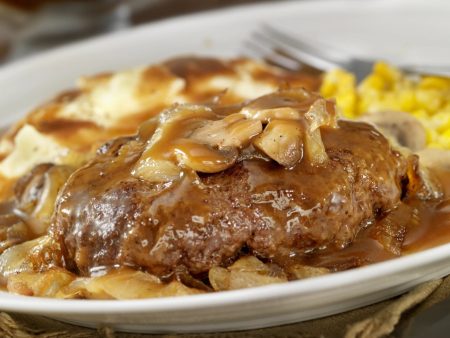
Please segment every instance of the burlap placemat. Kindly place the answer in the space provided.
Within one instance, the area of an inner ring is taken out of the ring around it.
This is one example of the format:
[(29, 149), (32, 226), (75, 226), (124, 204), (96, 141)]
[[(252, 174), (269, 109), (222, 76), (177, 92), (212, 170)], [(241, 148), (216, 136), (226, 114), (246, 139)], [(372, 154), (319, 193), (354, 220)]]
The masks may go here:
[(285, 326), (241, 332), (206, 334), (160, 335), (152, 335), (132, 334), (115, 332), (112, 328), (105, 327), (95, 330), (74, 326), (39, 316), (0, 313), (0, 337), (10, 338), (29, 338), (33, 337), (48, 338), (52, 337), (71, 338), (89, 338), (93, 337), (118, 338), (149, 337), (170, 338), (174, 337), (179, 338), (236, 338), (259, 337), (332, 338), (336, 337), (355, 338), (395, 337), (394, 331), (397, 324), (405, 322), (432, 305), (450, 296), (450, 276), (442, 280), (433, 281), (420, 285), (405, 295), (359, 309), (324, 318)]

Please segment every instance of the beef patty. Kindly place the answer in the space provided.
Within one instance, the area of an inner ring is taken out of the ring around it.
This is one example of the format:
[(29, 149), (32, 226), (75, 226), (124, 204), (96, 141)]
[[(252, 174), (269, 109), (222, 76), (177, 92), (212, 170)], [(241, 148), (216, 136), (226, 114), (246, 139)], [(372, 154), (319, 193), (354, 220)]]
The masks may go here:
[(135, 137), (117, 139), (102, 147), (92, 161), (72, 175), (60, 194), (54, 215), (52, 232), (61, 244), (69, 268), (87, 277), (97, 269), (105, 267), (130, 266), (140, 268), (162, 277), (169, 276), (179, 267), (186, 268), (193, 275), (200, 275), (216, 265), (227, 266), (244, 251), (280, 264), (290, 258), (327, 247), (343, 248), (353, 241), (358, 232), (399, 204), (408, 180), (407, 175), (414, 161), (392, 149), (386, 138), (369, 124), (340, 120), (335, 128), (324, 126), (320, 129), (328, 160), (320, 165), (313, 165), (305, 159), (288, 168), (280, 165), (250, 145), (246, 145), (233, 165), (227, 169), (216, 173), (200, 173), (186, 170), (178, 181), (153, 182), (131, 175), (132, 169), (142, 154), (146, 144)]

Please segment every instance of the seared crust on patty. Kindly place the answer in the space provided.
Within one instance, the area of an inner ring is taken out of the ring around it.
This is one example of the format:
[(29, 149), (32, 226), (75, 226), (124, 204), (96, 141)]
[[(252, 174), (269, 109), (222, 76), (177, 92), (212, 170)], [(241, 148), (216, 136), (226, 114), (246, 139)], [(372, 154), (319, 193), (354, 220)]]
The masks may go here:
[(313, 166), (307, 161), (302, 161), (292, 168), (286, 168), (264, 156), (251, 147), (245, 150), (236, 164), (229, 169), (215, 174), (188, 173), (177, 182), (153, 183), (130, 175), (130, 171), (144, 150), (144, 144), (134, 138), (120, 139), (105, 147), (93, 161), (73, 174), (61, 193), (54, 219), (54, 233), (66, 251), (66, 261), (84, 276), (101, 267), (130, 266), (143, 269), (160, 276), (168, 276), (181, 267), (186, 268), (192, 275), (201, 275), (216, 265), (227, 266), (244, 250), (283, 266), (289, 259), (325, 247), (343, 248), (350, 243), (361, 229), (399, 204), (402, 193), (402, 182), (406, 179), (410, 161), (391, 148), (389, 142), (371, 126), (363, 123), (340, 121), (338, 128), (322, 127), (322, 137), (329, 159), (325, 165)]

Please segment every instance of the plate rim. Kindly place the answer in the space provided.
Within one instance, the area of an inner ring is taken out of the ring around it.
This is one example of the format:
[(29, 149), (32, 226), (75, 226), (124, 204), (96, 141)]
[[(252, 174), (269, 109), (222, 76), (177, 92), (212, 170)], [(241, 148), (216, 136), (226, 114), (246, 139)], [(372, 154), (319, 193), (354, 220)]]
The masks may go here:
[(16, 311), (30, 313), (60, 314), (62, 305), (68, 308), (64, 310), (64, 314), (104, 314), (106, 309), (109, 314), (122, 313), (125, 309), (129, 315), (133, 313), (204, 309), (218, 306), (237, 305), (245, 303), (268, 301), (282, 297), (286, 297), (307, 292), (320, 292), (370, 281), (385, 278), (393, 274), (404, 272), (434, 262), (450, 258), (450, 242), (428, 249), (378, 263), (344, 271), (331, 273), (326, 275), (308, 278), (301, 280), (244, 289), (183, 296), (138, 299), (134, 300), (85, 300), (61, 299), (16, 295), (0, 290), (0, 308), (9, 311)]

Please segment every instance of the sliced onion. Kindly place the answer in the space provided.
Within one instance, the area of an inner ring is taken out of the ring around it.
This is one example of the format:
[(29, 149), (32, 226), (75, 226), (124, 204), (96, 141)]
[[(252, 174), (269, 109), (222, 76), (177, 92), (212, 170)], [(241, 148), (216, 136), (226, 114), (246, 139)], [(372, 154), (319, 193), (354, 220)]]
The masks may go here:
[(309, 161), (313, 165), (320, 165), (324, 163), (329, 159), (324, 146), (321, 135), (320, 130), (321, 129), (317, 129), (313, 131), (305, 134), (305, 152)]
[(178, 105), (161, 113), (159, 116), (157, 127), (154, 119), (145, 124), (140, 134), (140, 138), (144, 138), (150, 137), (142, 154), (132, 170), (132, 175), (152, 182), (167, 182), (179, 179), (182, 171), (175, 161), (176, 157), (171, 142), (179, 138), (183, 138), (192, 132), (190, 129), (195, 129), (206, 120), (215, 118), (215, 115), (209, 107), (198, 105), (186, 104), (184, 105)]
[(132, 175), (148, 181), (156, 183), (161, 182), (168, 182), (178, 180), (181, 176), (182, 171), (177, 165), (170, 161), (166, 160), (155, 160), (151, 158), (147, 158), (139, 161), (132, 171)]
[(250, 118), (255, 119), (261, 121), (265, 123), (276, 119), (291, 120), (299, 120), (303, 115), (296, 109), (290, 107), (286, 107), (265, 109), (253, 109), (249, 107), (246, 107), (242, 109), (241, 113)]
[(22, 272), (29, 272), (33, 271), (33, 262), (30, 258), (34, 251), (38, 250), (44, 247), (49, 245), (51, 241), (48, 236), (44, 236), (33, 240), (25, 242), (21, 244), (16, 245), (4, 251), (0, 256), (0, 274), (3, 278), (7, 278), (11, 275), (16, 274)]
[(309, 161), (313, 165), (319, 165), (324, 163), (329, 159), (323, 143), (320, 131), (320, 127), (325, 126), (334, 126), (335, 124), (334, 117), (329, 114), (327, 110), (327, 102), (323, 99), (317, 99), (311, 106), (305, 116), (308, 126), (305, 136), (305, 152)]
[(129, 269), (120, 269), (122, 270), (112, 271), (101, 277), (85, 278), (78, 278), (56, 295), (61, 298), (76, 298), (81, 297), (95, 299), (133, 299), (163, 297), (189, 295), (203, 293), (203, 291), (188, 287), (177, 281), (173, 281), (169, 283), (162, 283), (159, 278), (148, 273)]
[(46, 233), (51, 217), (53, 213), (56, 199), (59, 191), (65, 183), (74, 169), (68, 166), (60, 165), (41, 164), (33, 169), (30, 173), (17, 182), (15, 191), (17, 203), (17, 209), (13, 212), (26, 223), (35, 236), (40, 236)]
[(53, 268), (49, 270), (41, 272), (23, 272), (9, 277), (7, 283), (7, 288), (9, 292), (15, 293), (23, 295), (43, 297), (55, 297), (60, 291), (64, 287), (70, 283), (76, 278), (73, 274), (64, 269), (58, 268)]
[(198, 143), (192, 140), (186, 140), (180, 140), (175, 147), (175, 154), (177, 159), (181, 166), (190, 168), (196, 171), (206, 173), (216, 173), (227, 169), (233, 165), (238, 157), (238, 153), (237, 149), (232, 147), (220, 149), (214, 149), (207, 145)]
[(296, 279), (301, 279), (319, 276), (327, 274), (331, 272), (329, 269), (322, 267), (317, 267), (302, 265), (293, 265), (288, 268), (288, 272)]
[(228, 268), (217, 267), (213, 267), (210, 269), (208, 274), (211, 285), (215, 291), (233, 290), (238, 289), (253, 287), (277, 283), (282, 283), (287, 281), (285, 274), (279, 274), (275, 275), (270, 267), (262, 262), (254, 256), (249, 256), (241, 258)]
[[(225, 170), (234, 164), (238, 156), (238, 150), (243, 148), (253, 141), (255, 147), (283, 166), (292, 167), (302, 159), (304, 146), (306, 155), (313, 165), (323, 164), (328, 158), (320, 134), (320, 127), (325, 126), (335, 127), (336, 123), (332, 107), (328, 107), (330, 102), (302, 89), (288, 89), (261, 97), (245, 105), (239, 113), (232, 114), (220, 119), (210, 107), (194, 105), (179, 105), (162, 113), (157, 120), (151, 120), (141, 129), (140, 138), (150, 137), (142, 154), (133, 169), (133, 175), (154, 182), (163, 182), (179, 179), (182, 167), (205, 173), (214, 173)], [(268, 124), (263, 132), (263, 122)]]
[(241, 148), (249, 143), (251, 139), (262, 131), (262, 123), (257, 120), (252, 120), (246, 119), (244, 115), (240, 114), (233, 114), (221, 120), (215, 121), (209, 121), (202, 127), (195, 130), (189, 137), (189, 138), (197, 141), (206, 143), (212, 146), (216, 146), (220, 148), (225, 147), (232, 147)]

